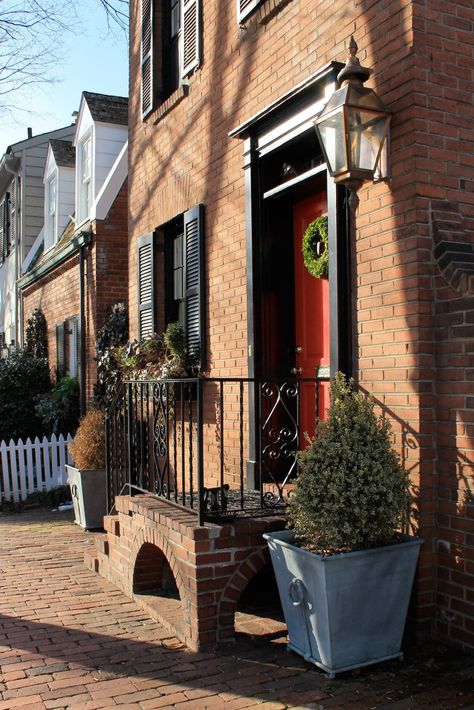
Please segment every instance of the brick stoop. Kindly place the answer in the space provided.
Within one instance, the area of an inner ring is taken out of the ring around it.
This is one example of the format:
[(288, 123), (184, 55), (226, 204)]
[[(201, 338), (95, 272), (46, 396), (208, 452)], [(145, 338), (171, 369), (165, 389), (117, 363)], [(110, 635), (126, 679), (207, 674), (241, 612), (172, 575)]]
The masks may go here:
[(116, 514), (104, 517), (105, 533), (98, 538), (96, 551), (86, 553), (85, 562), (88, 568), (97, 572), (132, 598), (154, 618), (170, 630), (191, 649), (197, 651), (234, 639), (234, 617), (237, 603), (251, 579), (270, 563), (263, 533), (284, 528), (286, 521), (282, 516), (253, 519), (237, 519), (225, 524), (209, 524), (198, 526), (194, 515), (150, 496), (121, 496), (116, 498)]

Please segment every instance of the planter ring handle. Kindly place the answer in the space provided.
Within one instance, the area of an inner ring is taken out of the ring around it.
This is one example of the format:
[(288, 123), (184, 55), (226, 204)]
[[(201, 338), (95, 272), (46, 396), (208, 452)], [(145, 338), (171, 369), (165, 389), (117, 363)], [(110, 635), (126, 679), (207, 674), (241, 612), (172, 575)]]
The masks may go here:
[(288, 588), (290, 597), (292, 600), (293, 606), (297, 607), (304, 601), (305, 597), (305, 588), (304, 584), (302, 580), (297, 578), (293, 578), (290, 582)]
[(73, 499), (74, 498), (78, 498), (78, 492), (77, 485), (75, 484), (73, 484), (71, 491)]

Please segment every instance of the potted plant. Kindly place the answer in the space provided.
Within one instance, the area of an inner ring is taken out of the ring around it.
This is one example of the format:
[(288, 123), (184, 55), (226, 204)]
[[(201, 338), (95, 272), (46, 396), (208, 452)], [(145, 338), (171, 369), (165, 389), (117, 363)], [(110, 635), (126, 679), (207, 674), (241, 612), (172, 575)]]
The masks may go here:
[(99, 410), (90, 410), (81, 420), (73, 442), (69, 446), (75, 465), (66, 467), (68, 472), (68, 481), (70, 486), (75, 515), (75, 523), (86, 529), (98, 529), (103, 527), (103, 518), (106, 513), (106, 485), (104, 413)]
[(334, 678), (335, 673), (401, 656), (400, 648), (421, 540), (403, 535), (399, 531), (409, 511), (410, 504), (409, 481), (398, 457), (391, 447), (389, 421), (376, 415), (373, 400), (354, 389), (354, 384), (338, 372), (331, 386), (331, 402), (326, 420), (317, 423), (315, 439), (299, 456), (300, 470), (289, 506), (289, 516), (293, 529), (266, 535), (288, 629), (288, 647), (326, 671)]

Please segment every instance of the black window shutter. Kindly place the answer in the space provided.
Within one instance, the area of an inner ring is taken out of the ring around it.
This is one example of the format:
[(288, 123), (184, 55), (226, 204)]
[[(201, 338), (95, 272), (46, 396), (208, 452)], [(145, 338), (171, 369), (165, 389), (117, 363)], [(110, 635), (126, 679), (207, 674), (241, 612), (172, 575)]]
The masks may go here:
[(188, 356), (191, 363), (203, 369), (205, 360), (205, 348), (204, 317), (205, 313), (204, 286), (204, 209), (203, 205), (198, 205), (188, 210), (184, 215), (184, 241), (185, 275), (186, 323), (186, 337)]
[(78, 316), (76, 316), (71, 320), (72, 338), (72, 342), (74, 343), (75, 347), (76, 372), (76, 376), (80, 384), (81, 378), (81, 337), (80, 320)]
[(201, 22), (200, 17), (200, 0), (181, 0), (182, 33), (182, 70), (181, 77), (185, 78), (200, 65), (201, 42), (200, 31)]
[(261, 0), (237, 0), (237, 6), (238, 22), (241, 23), (253, 12), (256, 7), (260, 4)]
[(154, 0), (141, 0), (141, 93), (142, 115), (143, 118), (153, 110), (154, 88), (154, 68), (153, 64), (154, 36)]
[(4, 262), (7, 250), (6, 239), (5, 225), (6, 219), (5, 220), (6, 200), (6, 195), (0, 204), (0, 265)]
[(56, 360), (57, 380), (61, 379), (65, 373), (65, 344), (66, 326), (66, 322), (63, 322), (56, 325)]
[(154, 281), (155, 263), (155, 243), (154, 234), (151, 233), (138, 239), (138, 308), (139, 338), (141, 339), (152, 335), (155, 331), (155, 296), (154, 291), (155, 285)]

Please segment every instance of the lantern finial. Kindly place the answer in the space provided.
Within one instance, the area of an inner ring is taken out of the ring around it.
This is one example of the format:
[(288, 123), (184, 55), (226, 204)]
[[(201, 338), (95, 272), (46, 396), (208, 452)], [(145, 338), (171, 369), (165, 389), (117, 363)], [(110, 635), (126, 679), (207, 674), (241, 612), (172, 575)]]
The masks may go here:
[(367, 80), (372, 72), (371, 69), (361, 66), (358, 58), (356, 54), (358, 50), (358, 46), (352, 34), (348, 44), (349, 56), (344, 67), (338, 75), (337, 79), (340, 83), (351, 80), (357, 80), (363, 83)]

